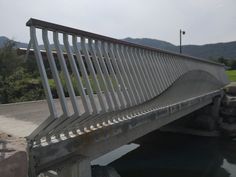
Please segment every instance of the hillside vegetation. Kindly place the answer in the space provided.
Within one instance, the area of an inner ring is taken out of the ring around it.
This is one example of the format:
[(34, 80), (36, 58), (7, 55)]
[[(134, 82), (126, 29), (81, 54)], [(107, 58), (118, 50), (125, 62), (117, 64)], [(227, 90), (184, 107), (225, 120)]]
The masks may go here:
[[(35, 58), (31, 56), (26, 59), (25, 56), (18, 56), (15, 47), (16, 43), (10, 40), (5, 43), (3, 48), (0, 48), (0, 104), (27, 101), (40, 100), (45, 99), (44, 88), (43, 90), (41, 79), (38, 70)], [(44, 60), (44, 64), (46, 69), (47, 75), (53, 98), (58, 98), (58, 94), (56, 90), (56, 86), (54, 81), (52, 77), (52, 74), (49, 68), (49, 62), (46, 60)], [(58, 59), (55, 58), (56, 65), (58, 66), (59, 75), (62, 86), (66, 97), (68, 97), (69, 93), (66, 85), (66, 81), (63, 73), (61, 70)], [(68, 71), (70, 74), (71, 81), (74, 88), (75, 94), (77, 96), (81, 95), (80, 94), (76, 79), (71, 70), (71, 68), (68, 68)], [(89, 75), (89, 79), (91, 79), (91, 87), (95, 93), (95, 86), (93, 80)], [(105, 86), (101, 85), (101, 90), (103, 90)], [(114, 83), (114, 88), (119, 87)], [(84, 85), (85, 81), (81, 78)], [(111, 81), (114, 82), (115, 81), (111, 78)]]
[(13, 41), (9, 41), (4, 44), (4, 47), (0, 49), (0, 103), (7, 103), (25, 101), (38, 100), (44, 98), (44, 93), (36, 64), (34, 59), (30, 58), (29, 57), (26, 61), (23, 56), (18, 56), (15, 49), (14, 50), (15, 44)]

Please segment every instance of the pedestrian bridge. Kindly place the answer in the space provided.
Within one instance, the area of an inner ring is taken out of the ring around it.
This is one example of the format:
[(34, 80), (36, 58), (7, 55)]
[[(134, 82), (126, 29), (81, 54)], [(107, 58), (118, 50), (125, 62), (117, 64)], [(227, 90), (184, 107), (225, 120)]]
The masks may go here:
[[(41, 173), (54, 176), (47, 171), (51, 170), (56, 171), (59, 176), (68, 177), (91, 177), (90, 162), (95, 159), (113, 150), (190, 113), (214, 102), (216, 98), (221, 96), (223, 88), (228, 82), (223, 65), (197, 58), (139, 45), (84, 31), (34, 19), (30, 19), (27, 23), (30, 29), (30, 46), (36, 58), (48, 105), (50, 116), (28, 136), (30, 163), (30, 176), (35, 176)], [(52, 90), (49, 79), (54, 80), (56, 92)]]

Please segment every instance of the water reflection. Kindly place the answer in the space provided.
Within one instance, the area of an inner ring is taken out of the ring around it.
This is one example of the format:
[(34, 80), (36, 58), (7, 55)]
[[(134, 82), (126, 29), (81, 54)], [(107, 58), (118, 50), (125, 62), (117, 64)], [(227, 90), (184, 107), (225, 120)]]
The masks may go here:
[(110, 166), (114, 167), (122, 177), (236, 177), (236, 143), (235, 141), (216, 138), (210, 138), (178, 134), (155, 132), (138, 140), (136, 143), (140, 144), (140, 147), (127, 154), (111, 163)]

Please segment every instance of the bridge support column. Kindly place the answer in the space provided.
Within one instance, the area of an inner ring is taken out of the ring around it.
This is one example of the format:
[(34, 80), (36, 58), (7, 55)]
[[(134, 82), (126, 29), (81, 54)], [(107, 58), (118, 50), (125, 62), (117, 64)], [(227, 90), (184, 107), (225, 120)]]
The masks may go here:
[(90, 162), (88, 159), (84, 159), (82, 160), (78, 160), (73, 162), (69, 164), (64, 164), (66, 165), (56, 172), (58, 173), (58, 177), (92, 177), (91, 171), (91, 167)]
[(213, 103), (211, 107), (211, 112), (212, 116), (215, 120), (218, 124), (220, 120), (220, 114), (219, 116), (220, 111), (221, 101), (222, 97), (218, 97), (220, 96), (216, 97), (213, 99)]

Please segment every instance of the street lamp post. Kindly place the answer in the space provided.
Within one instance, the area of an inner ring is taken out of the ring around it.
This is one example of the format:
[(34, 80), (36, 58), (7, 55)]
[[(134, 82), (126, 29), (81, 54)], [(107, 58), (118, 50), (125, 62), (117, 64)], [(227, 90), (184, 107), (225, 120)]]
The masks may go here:
[(185, 35), (186, 32), (181, 30), (180, 28), (180, 53), (182, 53), (182, 35)]

